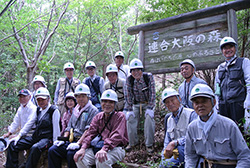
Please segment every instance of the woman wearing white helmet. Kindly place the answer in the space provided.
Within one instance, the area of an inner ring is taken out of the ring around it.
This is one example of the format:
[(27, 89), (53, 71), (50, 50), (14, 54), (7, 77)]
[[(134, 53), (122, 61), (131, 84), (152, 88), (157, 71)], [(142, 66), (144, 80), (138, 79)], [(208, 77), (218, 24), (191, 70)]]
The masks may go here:
[(232, 120), (217, 113), (215, 106), (216, 102), (213, 91), (209, 86), (202, 84), (198, 84), (191, 90), (190, 100), (192, 101), (195, 112), (200, 116), (195, 120), (189, 124), (186, 136), (185, 157), (185, 167), (189, 168), (192, 167), (200, 167), (199, 162), (205, 158), (209, 165), (215, 168), (233, 168), (237, 167), (241, 168), (245, 168), (249, 167), (250, 159), (250, 151), (238, 127)]
[[(220, 114), (230, 118), (238, 124), (243, 126), (243, 121), (245, 110), (250, 110), (250, 59), (242, 57), (237, 57), (237, 44), (235, 40), (231, 37), (224, 37), (220, 43), (220, 48), (223, 55), (226, 60), (218, 66), (215, 78), (215, 88), (216, 98), (220, 112)], [(240, 128), (243, 133), (243, 127), (240, 127)]]
[[(128, 143), (128, 138), (126, 128), (126, 120), (123, 112), (115, 112), (115, 105), (118, 101), (117, 94), (113, 90), (109, 89), (104, 91), (101, 97), (101, 103), (103, 111), (96, 115), (93, 119), (90, 127), (88, 131), (84, 140), (83, 141), (81, 149), (75, 154), (74, 159), (78, 167), (90, 167), (95, 164), (97, 168), (110, 167), (118, 161), (124, 160), (125, 154), (125, 150), (122, 148)], [(96, 138), (99, 134), (102, 140), (98, 142), (99, 149), (90, 146), (91, 143), (93, 146), (92, 140)]]
[(67, 158), (68, 167), (71, 168), (76, 168), (76, 165), (73, 159), (74, 154), (78, 151), (82, 142), (82, 141), (85, 137), (86, 133), (90, 126), (90, 124), (94, 116), (98, 113), (98, 109), (93, 105), (92, 104), (90, 100), (90, 90), (88, 86), (84, 84), (80, 84), (76, 87), (74, 95), (76, 98), (77, 104), (73, 111), (73, 113), (64, 132), (63, 137), (59, 137), (57, 141), (55, 141), (53, 146), (49, 149), (48, 154), (48, 163), (50, 168), (61, 168), (63, 158)]

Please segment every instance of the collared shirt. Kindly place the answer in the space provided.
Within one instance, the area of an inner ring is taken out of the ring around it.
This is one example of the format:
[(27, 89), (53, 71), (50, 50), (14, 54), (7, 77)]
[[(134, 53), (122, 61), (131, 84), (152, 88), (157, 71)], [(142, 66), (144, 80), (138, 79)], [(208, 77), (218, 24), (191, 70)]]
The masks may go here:
[[(101, 94), (105, 91), (104, 85), (105, 83), (103, 78), (101, 77), (100, 76), (99, 85), (99, 86)], [(94, 75), (92, 76), (94, 77), (90, 77), (90, 80), (93, 82), (97, 76), (96, 74)], [(83, 81), (84, 84), (86, 84), (86, 79), (88, 78), (84, 78)]]
[(219, 161), (224, 160), (237, 160), (237, 168), (248, 168), (250, 164), (250, 151), (237, 125), (230, 119), (226, 117), (222, 116), (218, 114), (213, 124), (207, 133), (208, 134), (204, 134), (204, 130), (198, 127), (199, 120), (195, 120), (191, 123), (189, 125), (186, 136), (185, 155), (185, 167), (189, 168), (190, 167), (194, 167), (199, 159), (200, 156), (204, 156), (206, 158), (210, 160), (215, 160)]
[[(171, 139), (171, 138), (168, 132), (167, 131), (167, 127), (166, 129), (166, 135), (164, 141), (164, 146), (163, 150), (166, 149), (167, 146), (171, 141), (176, 140), (177, 140), (179, 145), (185, 145), (185, 136), (181, 137), (177, 139)], [(183, 106), (181, 106), (178, 111), (178, 113), (175, 117), (172, 113), (169, 117), (172, 117), (177, 125), (178, 122), (181, 114), (182, 114), (181, 111), (184, 110), (191, 110), (188, 108), (183, 108)], [(190, 115), (189, 122), (190, 123), (198, 117), (195, 111), (192, 111)]]
[[(59, 124), (60, 118), (60, 113), (58, 109), (56, 109), (53, 113), (52, 117), (53, 129), (53, 141), (57, 140), (57, 137), (60, 136), (60, 122)], [(41, 112), (39, 116), (37, 116), (39, 120), (41, 119), (43, 115), (47, 112), (51, 105), (50, 102), (49, 104), (44, 110), (40, 109)]]
[[(155, 92), (155, 83), (153, 77), (154, 76), (150, 73), (148, 73), (149, 81), (147, 86), (144, 80), (143, 75), (141, 77), (139, 80), (139, 81), (135, 79), (133, 88), (132, 89), (131, 85), (128, 77), (126, 80), (126, 83), (124, 91), (125, 103), (124, 111), (133, 111), (133, 109), (132, 107), (134, 103), (134, 100), (136, 100), (136, 102), (148, 102), (147, 109), (153, 110), (155, 106), (155, 101), (156, 97)], [(147, 90), (143, 91), (145, 88), (149, 88)], [(133, 92), (132, 90), (133, 89)]]
[[(74, 111), (69, 121), (67, 128), (64, 130), (69, 132), (72, 127), (74, 130), (74, 137), (81, 136), (84, 132), (84, 131), (90, 127), (90, 124), (94, 116), (99, 112), (97, 108), (93, 105), (92, 104), (90, 100), (89, 102), (89, 106), (82, 110), (80, 116), (78, 116), (78, 118), (74, 115)], [(81, 106), (77, 105), (74, 110), (78, 110), (76, 109), (80, 107)]]
[(9, 132), (13, 133), (16, 132), (19, 127), (21, 128), (20, 132), (18, 133), (22, 136), (27, 134), (34, 125), (36, 120), (36, 112), (37, 108), (29, 99), (29, 101), (25, 107), (22, 105), (19, 107), (11, 125), (8, 128)]
[[(125, 115), (121, 112), (114, 112), (114, 113), (109, 121), (109, 122), (101, 134), (102, 138), (104, 141), (104, 146), (101, 148), (105, 151), (108, 152), (108, 150), (112, 150), (114, 147), (121, 146), (125, 146), (128, 142), (128, 137), (127, 132)], [(101, 131), (104, 127), (105, 126), (105, 122), (107, 122), (104, 117), (104, 112), (99, 112), (93, 119), (87, 132), (86, 136), (83, 141), (82, 144), (82, 148), (86, 149), (90, 147), (91, 140), (95, 138)]]
[(71, 110), (66, 111), (63, 115), (63, 118), (61, 120), (62, 126), (61, 135), (62, 137), (67, 126), (73, 112), (74, 108), (73, 107), (72, 112), (69, 111)]
[(199, 78), (197, 78), (194, 74), (193, 76), (190, 81), (190, 82), (187, 83), (186, 80), (183, 81), (179, 87), (179, 93), (182, 101), (182, 105), (184, 105), (184, 107), (192, 108), (193, 110), (193, 106), (192, 103), (189, 99), (192, 88), (197, 84), (201, 83), (202, 84), (208, 84), (205, 81)]
[(130, 74), (130, 69), (128, 65), (124, 65), (122, 64), (118, 69), (118, 77), (123, 79), (126, 80), (126, 79)]

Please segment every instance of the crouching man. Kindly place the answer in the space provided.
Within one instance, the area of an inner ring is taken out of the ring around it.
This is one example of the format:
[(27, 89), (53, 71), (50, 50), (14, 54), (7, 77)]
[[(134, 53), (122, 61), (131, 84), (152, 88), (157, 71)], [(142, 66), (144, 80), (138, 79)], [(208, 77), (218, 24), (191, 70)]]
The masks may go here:
[[(109, 89), (104, 91), (101, 97), (101, 105), (103, 112), (98, 113), (93, 119), (84, 139), (83, 140), (81, 149), (74, 155), (74, 159), (76, 163), (77, 167), (86, 168), (96, 164), (96, 168), (111, 168), (113, 164), (117, 162), (122, 160), (125, 156), (125, 151), (123, 148), (128, 142), (128, 137), (126, 129), (126, 122), (125, 115), (121, 112), (115, 112), (115, 104), (118, 102), (117, 95), (113, 90)], [(96, 143), (94, 143), (93, 139), (98, 139), (95, 137), (100, 137), (100, 141), (96, 141)]]
[(161, 168), (174, 167), (184, 167), (184, 155), (185, 137), (188, 124), (198, 117), (196, 113), (195, 113), (193, 109), (183, 107), (181, 103), (181, 99), (178, 92), (175, 90), (171, 88), (167, 88), (163, 91), (162, 96), (162, 101), (165, 105), (167, 109), (171, 112), (171, 114), (167, 120), (166, 131), (166, 133), (164, 141), (164, 147), (162, 153), (162, 161), (160, 165)]
[(192, 122), (188, 127), (186, 136), (185, 157), (185, 168), (200, 167), (199, 162), (204, 159), (208, 167), (219, 168), (249, 168), (250, 164), (250, 151), (237, 125), (230, 119), (221, 115), (217, 114), (215, 106), (216, 102), (214, 94), (212, 90), (209, 86), (202, 84), (198, 84), (191, 90), (190, 100), (192, 101), (195, 112), (199, 115), (198, 119)]
[(60, 113), (56, 107), (56, 106), (50, 104), (50, 95), (48, 90), (44, 87), (40, 87), (37, 91), (35, 97), (37, 101), (39, 107), (36, 113), (36, 119), (35, 123), (36, 127), (34, 133), (30, 136), (23, 136), (17, 141), (15, 146), (14, 141), (10, 144), (7, 153), (7, 157), (6, 168), (11, 168), (18, 167), (18, 153), (23, 150), (30, 149), (26, 164), (26, 168), (35, 168), (40, 158), (42, 151), (49, 148), (57, 138), (60, 134), (60, 128), (59, 123), (60, 117)]

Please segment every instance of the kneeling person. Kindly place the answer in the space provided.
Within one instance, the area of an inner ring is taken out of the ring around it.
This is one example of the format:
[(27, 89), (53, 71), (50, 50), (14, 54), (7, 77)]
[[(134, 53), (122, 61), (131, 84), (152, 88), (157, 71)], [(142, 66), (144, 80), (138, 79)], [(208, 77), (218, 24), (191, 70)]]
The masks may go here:
[(198, 119), (192, 122), (188, 127), (186, 136), (185, 157), (185, 167), (188, 168), (197, 166), (201, 159), (205, 158), (207, 162), (215, 168), (249, 168), (250, 162), (250, 151), (237, 125), (230, 119), (221, 115), (217, 114), (215, 106), (216, 102), (214, 94), (212, 90), (209, 86), (202, 84), (198, 84), (191, 90), (190, 100), (192, 101), (195, 112), (199, 115)]
[(37, 101), (39, 107), (37, 110), (36, 117), (36, 121), (35, 123), (36, 127), (34, 132), (31, 137), (29, 136), (22, 136), (20, 140), (19, 140), (15, 146), (14, 142), (10, 143), (8, 150), (7, 157), (6, 168), (18, 167), (18, 153), (23, 150), (30, 149), (30, 151), (27, 159), (26, 166), (27, 168), (31, 168), (36, 167), (37, 164), (40, 158), (42, 151), (46, 150), (47, 149), (54, 143), (51, 142), (56, 140), (56, 139), (60, 134), (60, 128), (59, 123), (60, 117), (60, 113), (56, 107), (56, 106), (50, 104), (50, 96), (49, 92), (46, 88), (42, 87), (40, 87), (37, 91), (35, 97)]
[[(114, 91), (109, 89), (109, 90), (104, 91), (101, 97), (101, 104), (103, 112), (99, 113), (94, 117), (83, 141), (81, 149), (74, 155), (74, 159), (78, 167), (89, 167), (95, 164), (97, 168), (112, 167), (112, 165), (118, 161), (122, 161), (125, 156), (125, 151), (123, 148), (128, 142), (128, 137), (126, 129), (126, 122), (125, 115), (121, 112), (115, 112), (115, 105), (117, 101), (117, 95)], [(100, 150), (96, 153), (96, 148), (91, 147), (91, 141), (98, 135), (100, 135), (102, 141), (97, 142), (100, 144)]]
[(183, 107), (181, 103), (181, 99), (178, 92), (175, 90), (171, 88), (167, 88), (163, 91), (162, 96), (162, 102), (165, 103), (166, 108), (171, 112), (171, 114), (167, 120), (166, 131), (166, 133), (164, 141), (164, 147), (162, 153), (162, 161), (160, 167), (176, 167), (182, 165), (184, 165), (184, 155), (185, 137), (188, 124), (198, 117), (196, 113), (195, 113), (193, 109)]
[[(49, 149), (48, 159), (49, 163), (49, 167), (54, 168), (61, 168), (62, 159), (67, 159), (68, 165), (69, 168), (76, 168), (76, 165), (73, 159), (74, 154), (75, 154), (80, 147), (80, 145), (85, 136), (86, 133), (94, 116), (98, 113), (98, 109), (93, 105), (89, 99), (90, 99), (90, 91), (88, 86), (84, 84), (79, 84), (76, 88), (74, 95), (75, 95), (77, 101), (77, 105), (74, 109), (73, 113), (70, 119), (67, 127), (65, 130), (64, 135), (65, 139), (68, 139), (66, 141), (60, 140), (55, 141), (53, 146)], [(73, 138), (71, 139), (72, 135), (71, 130), (73, 130)]]

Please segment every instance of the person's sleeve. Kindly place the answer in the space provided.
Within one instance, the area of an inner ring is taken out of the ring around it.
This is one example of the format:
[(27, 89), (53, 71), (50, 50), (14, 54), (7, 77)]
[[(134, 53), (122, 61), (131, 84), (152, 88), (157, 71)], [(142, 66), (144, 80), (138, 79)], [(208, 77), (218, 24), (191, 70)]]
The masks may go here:
[(85, 128), (85, 130), (89, 129), (91, 123), (96, 114), (100, 113), (99, 112), (97, 108), (92, 108), (91, 113), (90, 111), (90, 116), (88, 117), (87, 122)]
[(250, 97), (250, 60), (248, 58), (244, 58), (242, 65), (242, 67), (244, 74), (244, 78), (246, 85), (247, 89), (247, 93)]
[(60, 86), (60, 78), (57, 83), (57, 84), (54, 96), (54, 103), (56, 106), (58, 99), (59, 92)]
[(74, 118), (74, 111), (70, 118), (68, 124), (67, 124), (65, 129), (64, 132), (70, 132), (70, 130), (73, 126), (72, 127), (74, 120), (73, 121)]
[(57, 141), (57, 137), (60, 136), (60, 113), (58, 109), (56, 109), (53, 114), (52, 116), (53, 130), (53, 143), (56, 139)]
[(155, 106), (156, 95), (155, 88), (155, 82), (152, 74), (150, 74), (149, 77), (150, 81), (149, 79), (149, 96), (148, 101), (149, 99), (148, 103), (147, 108), (151, 110), (153, 110)]
[(197, 154), (196, 153), (192, 140), (191, 131), (190, 132), (190, 128), (189, 126), (186, 134), (186, 141), (184, 153), (185, 153), (185, 166), (186, 168), (190, 168), (195, 167), (197, 162), (199, 158)]
[(105, 90), (104, 83), (105, 85), (105, 83), (103, 78), (101, 76), (100, 79), (99, 84), (101, 95)]
[(231, 129), (231, 143), (232, 149), (236, 155), (237, 157), (237, 164), (236, 168), (244, 168), (249, 167), (250, 159), (250, 151), (239, 129), (235, 123), (232, 123), (235, 125), (230, 127)]
[(215, 96), (216, 103), (215, 108), (218, 109), (219, 109), (219, 99), (221, 92), (219, 84), (220, 84), (220, 78), (219, 80), (218, 69), (219, 69), (218, 67), (216, 72), (214, 84)]
[(34, 124), (35, 124), (37, 116), (36, 109), (37, 111), (37, 107), (35, 106), (30, 110), (32, 111), (29, 116), (27, 121), (23, 128), (21, 129), (19, 134), (22, 136), (26, 135), (31, 129)]
[(165, 131), (166, 135), (164, 139), (164, 146), (161, 154), (162, 156), (163, 159), (164, 157), (164, 151), (169, 143), (171, 142), (171, 139), (169, 134), (166, 129), (166, 133)]
[(131, 89), (134, 89), (132, 88), (131, 87), (131, 86), (128, 80), (130, 78), (127, 78), (126, 81), (124, 90), (124, 94), (125, 102), (124, 111), (133, 111), (133, 95)]
[(17, 131), (18, 127), (22, 126), (21, 125), (21, 121), (19, 120), (21, 120), (20, 111), (20, 107), (19, 107), (16, 114), (15, 115), (15, 116), (12, 123), (11, 124), (8, 128), (9, 132), (14, 133)]

